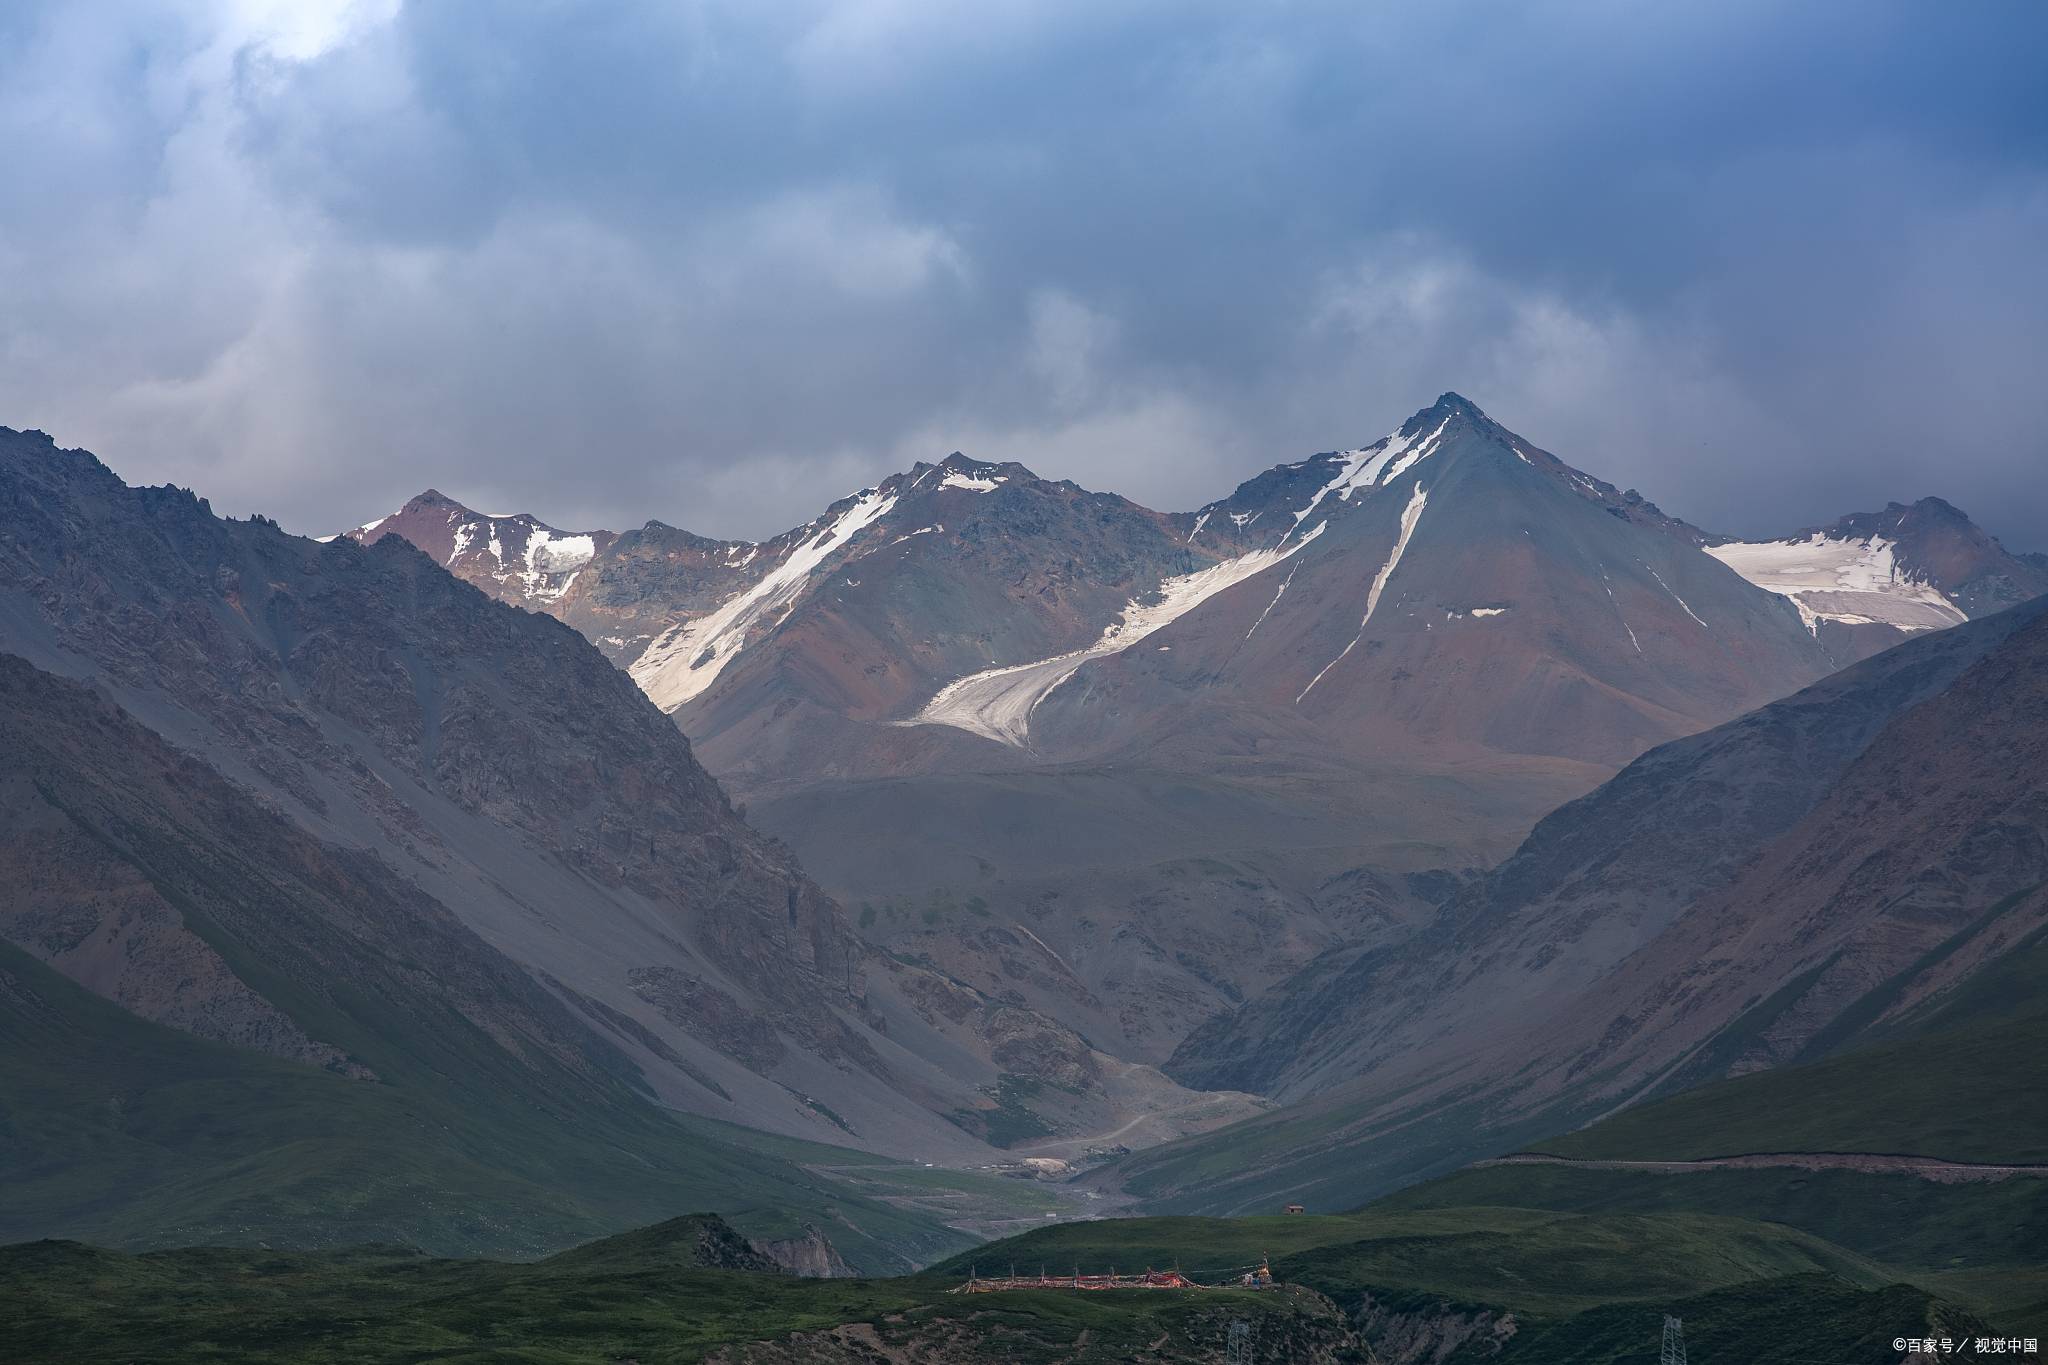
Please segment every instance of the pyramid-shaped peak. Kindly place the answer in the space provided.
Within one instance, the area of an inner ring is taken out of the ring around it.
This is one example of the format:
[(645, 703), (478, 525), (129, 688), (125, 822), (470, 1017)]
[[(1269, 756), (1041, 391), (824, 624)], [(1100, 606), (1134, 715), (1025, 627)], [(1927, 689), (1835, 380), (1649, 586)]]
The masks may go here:
[(1478, 406), (1454, 391), (1446, 391), (1429, 407), (1417, 411), (1400, 429), (1402, 435), (1413, 435), (1419, 430), (1433, 429), (1454, 418), (1463, 417), (1475, 423), (1490, 423), (1490, 419)]
[(1917, 500), (1905, 510), (1931, 516), (1937, 516), (1957, 522), (1967, 522), (1971, 520), (1966, 512), (1941, 497), (1935, 496), (1926, 496)]
[(424, 511), (448, 511), (470, 516), (479, 515), (466, 505), (435, 488), (430, 487), (407, 501), (400, 507), (400, 513)]

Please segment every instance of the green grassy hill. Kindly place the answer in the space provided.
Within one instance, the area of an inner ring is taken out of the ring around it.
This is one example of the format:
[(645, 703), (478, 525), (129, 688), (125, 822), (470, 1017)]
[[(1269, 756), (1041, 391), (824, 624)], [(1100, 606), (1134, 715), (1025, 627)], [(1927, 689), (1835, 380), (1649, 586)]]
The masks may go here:
[[(968, 1240), (930, 1214), (905, 1210), (805, 1169), (786, 1157), (685, 1127), (624, 1089), (585, 1095), (586, 1105), (539, 1111), (531, 1084), (437, 1085), (425, 1066), (412, 1075), (383, 1048), (379, 1081), (349, 1080), (328, 1071), (201, 1039), (137, 1019), (0, 942), (0, 1168), (7, 1172), (0, 1241), (59, 1235), (124, 1247), (200, 1244), (318, 1246), (382, 1240), (446, 1253), (532, 1255), (686, 1210), (717, 1209), (755, 1238), (793, 1237), (814, 1221), (855, 1266), (907, 1270)], [(874, 1183), (886, 1188), (886, 1163), (871, 1157)]]
[(385, 1246), (321, 1253), (202, 1249), (131, 1255), (51, 1242), (0, 1248), (0, 1309), (10, 1322), (9, 1358), (30, 1362), (288, 1362), (294, 1365), (364, 1365), (383, 1361), (688, 1362), (711, 1355), (768, 1365), (886, 1359), (962, 1362), (1222, 1362), (1232, 1324), (1244, 1322), (1263, 1361), (1363, 1362), (1371, 1339), (1437, 1360), (1498, 1359), (1502, 1364), (1627, 1361), (1654, 1347), (1664, 1311), (1682, 1312), (1701, 1357), (1770, 1365), (1886, 1359), (1862, 1347), (1940, 1325), (1959, 1331), (1969, 1320), (1916, 1288), (1886, 1284), (1880, 1269), (1789, 1229), (1701, 1216), (1585, 1217), (1510, 1210), (1455, 1210), (1418, 1214), (1232, 1220), (1176, 1219), (1113, 1220), (1048, 1229), (986, 1248), (981, 1258), (1066, 1260), (1088, 1269), (1249, 1257), (1271, 1249), (1281, 1291), (1079, 1293), (1046, 1290), (967, 1296), (946, 1293), (971, 1256), (919, 1277), (877, 1281), (811, 1281), (715, 1268), (749, 1255), (716, 1219), (684, 1218), (532, 1263), (439, 1260)]
[(975, 1266), (984, 1274), (1005, 1274), (1013, 1262), (1021, 1272), (1130, 1270), (1176, 1265), (1199, 1279), (1270, 1256), (1275, 1275), (1345, 1301), (1365, 1292), (1416, 1292), (1452, 1301), (1558, 1318), (1624, 1299), (1661, 1302), (1709, 1289), (1790, 1275), (1822, 1273), (1871, 1288), (1887, 1282), (1885, 1268), (1795, 1229), (1747, 1220), (1700, 1215), (1583, 1215), (1514, 1208), (1448, 1208), (1414, 1211), (1221, 1219), (1179, 1218), (1110, 1219), (1047, 1228), (961, 1254), (927, 1273), (936, 1280), (963, 1277)]
[(314, 1254), (205, 1249), (130, 1255), (53, 1241), (0, 1248), (0, 1315), (10, 1327), (5, 1353), (9, 1362), (278, 1362), (293, 1365), (367, 1365), (394, 1361), (518, 1362), (522, 1365), (697, 1361), (718, 1347), (814, 1333), (763, 1351), (766, 1360), (796, 1363), (832, 1357), (832, 1330), (851, 1323), (883, 1350), (944, 1347), (949, 1360), (986, 1362), (1078, 1360), (1221, 1360), (1231, 1321), (1247, 1320), (1288, 1359), (1327, 1359), (1348, 1333), (1337, 1310), (1312, 1296), (1234, 1292), (1200, 1296), (1162, 1294), (953, 1296), (928, 1280), (815, 1280), (723, 1270), (692, 1263), (705, 1220), (685, 1219), (530, 1264), (434, 1259), (389, 1247)]

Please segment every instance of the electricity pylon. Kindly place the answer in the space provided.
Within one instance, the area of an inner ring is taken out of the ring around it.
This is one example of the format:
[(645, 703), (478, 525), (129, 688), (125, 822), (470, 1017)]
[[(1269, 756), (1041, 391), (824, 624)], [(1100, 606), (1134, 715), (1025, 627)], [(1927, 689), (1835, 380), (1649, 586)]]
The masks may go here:
[(1668, 1315), (1664, 1316), (1660, 1365), (1687, 1365), (1686, 1350), (1683, 1337), (1682, 1319)]

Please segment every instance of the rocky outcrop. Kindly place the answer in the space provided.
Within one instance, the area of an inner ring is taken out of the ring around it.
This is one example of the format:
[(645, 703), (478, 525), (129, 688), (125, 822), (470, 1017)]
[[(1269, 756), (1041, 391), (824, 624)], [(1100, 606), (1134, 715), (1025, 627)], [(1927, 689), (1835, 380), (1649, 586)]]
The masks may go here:
[(1504, 1351), (1518, 1331), (1515, 1315), (1496, 1308), (1456, 1304), (1421, 1295), (1379, 1295), (1364, 1292), (1352, 1314), (1353, 1325), (1383, 1365), (1443, 1365), (1454, 1358), (1464, 1362), (1483, 1361)]
[(808, 1278), (849, 1278), (857, 1274), (820, 1230), (811, 1225), (806, 1225), (798, 1236), (784, 1239), (763, 1240), (757, 1244), (760, 1253), (791, 1274)]

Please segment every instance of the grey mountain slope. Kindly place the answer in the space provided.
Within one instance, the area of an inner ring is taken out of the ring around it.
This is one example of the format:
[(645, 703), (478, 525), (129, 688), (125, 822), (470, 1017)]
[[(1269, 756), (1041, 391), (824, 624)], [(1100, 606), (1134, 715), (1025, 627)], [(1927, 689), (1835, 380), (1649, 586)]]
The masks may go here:
[(1650, 505), (1581, 474), (1494, 423), (1466, 400), (1449, 394), (1389, 438), (1398, 455), (1383, 466), (1367, 452), (1309, 461), (1326, 490), (1351, 467), (1350, 481), (1318, 494), (1299, 526), (1326, 528), (1294, 556), (1205, 603), (1135, 649), (1096, 663), (1044, 706), (1048, 748), (1068, 737), (1108, 738), (1126, 755), (1152, 712), (1169, 712), (1175, 743), (1185, 743), (1191, 726), (1227, 746), (1228, 724), (1204, 725), (1212, 700), (1234, 709), (1252, 700), (1297, 729), (1305, 743), (1376, 753), (1405, 749), (1619, 764), (1652, 744), (1721, 720), (1822, 677), (1830, 663), (1782, 600), (1752, 587), (1698, 551), (1698, 534)]
[[(1512, 859), (1445, 908), (1428, 931), (1390, 950), (1326, 961), (1239, 1015), (1193, 1035), (1169, 1067), (1185, 1079), (1232, 1080), (1302, 1101), (1219, 1139), (1137, 1157), (1126, 1177), (1153, 1196), (1213, 1208), (1292, 1181), (1314, 1182), (1325, 1198), (1353, 1198), (1553, 1126), (1584, 1120), (1642, 1095), (1837, 1047), (1997, 957), (2048, 909), (2031, 889), (2048, 879), (2036, 661), (2048, 640), (2048, 604), (2034, 603), (1901, 646), (1724, 727), (1653, 750), (1600, 790), (1546, 818)], [(1207, 1183), (1226, 1150), (1263, 1153), (1259, 1172)], [(1274, 1157), (1270, 1141), (1285, 1132), (1289, 1154)]]
[(553, 620), (489, 601), (395, 534), (368, 545), (294, 539), (266, 522), (221, 522), (188, 493), (128, 488), (89, 456), (11, 432), (0, 450), (0, 495), (10, 552), (0, 566), (0, 639), (54, 670), (96, 678), (146, 723), (271, 799), (321, 838), (381, 851), (464, 923), (608, 1032), (664, 1103), (738, 1123), (925, 1158), (985, 1159), (1002, 1076), (1059, 1081), (1031, 1105), (1053, 1131), (1113, 1129), (1149, 1106), (1183, 1107), (1193, 1098), (1150, 1070), (1108, 1064), (1071, 1030), (1027, 1008), (870, 949), (782, 847), (745, 824), (670, 720), (581, 637)]
[(867, 950), (783, 851), (745, 826), (667, 720), (577, 635), (553, 621), (489, 603), (395, 536), (370, 547), (298, 540), (265, 523), (220, 522), (188, 493), (126, 488), (96, 460), (9, 432), (0, 451), (0, 512), (8, 532), (0, 576), (0, 639), (50, 670), (95, 679), (144, 722), (258, 792), (315, 834), (347, 846), (378, 848), (480, 936), (614, 1029), (613, 1043), (636, 1062), (665, 1103), (799, 1134), (970, 1153), (980, 1145), (941, 1114), (979, 1103), (972, 1086), (996, 1072), (988, 1061), (956, 1080), (882, 1031), (893, 1011), (900, 1036), (947, 1056), (960, 1052), (897, 997), (896, 974), (884, 970), (870, 993)]
[[(445, 1251), (524, 1256), (686, 1207), (726, 1208), (770, 1235), (816, 1219), (867, 1266), (890, 1269), (958, 1240), (946, 1231), (679, 1125), (650, 1102), (643, 1079), (594, 1020), (532, 978), (370, 851), (323, 843), (141, 726), (97, 691), (0, 653), (0, 874), (11, 891), (0, 903), (0, 1183), (0, 1239), (86, 1235), (134, 1246), (210, 1243), (328, 1246), (378, 1239)], [(830, 1209), (851, 1198), (860, 1226)]]
[[(899, 951), (925, 954), (990, 990), (1018, 990), (1041, 1009), (1075, 1011), (1089, 1036), (1111, 1050), (1153, 1059), (1206, 1018), (1239, 1006), (1325, 950), (1397, 940), (1430, 911), (1402, 888), (1406, 873), (1497, 859), (1542, 812), (1589, 789), (1646, 746), (1723, 720), (1824, 674), (1830, 663), (1789, 605), (1699, 552), (1700, 534), (1637, 498), (1576, 472), (1450, 395), (1380, 443), (1276, 468), (1180, 522), (1193, 547), (1247, 571), (1131, 646), (1072, 663), (1068, 679), (1032, 702), (1029, 674), (989, 671), (984, 714), (1028, 714), (1028, 743), (1003, 745), (945, 724), (889, 728), (933, 745), (900, 771), (828, 746), (839, 769), (811, 782), (740, 788), (757, 820), (784, 836), (845, 902), (875, 912), (870, 931)], [(995, 925), (944, 913), (943, 906), (984, 902)], [(1426, 496), (1397, 561), (1394, 551), (1418, 486)], [(753, 738), (731, 731), (707, 741), (707, 754)], [(1347, 900), (1344, 876), (1375, 893)], [(1014, 944), (1021, 925), (1045, 947)]]

